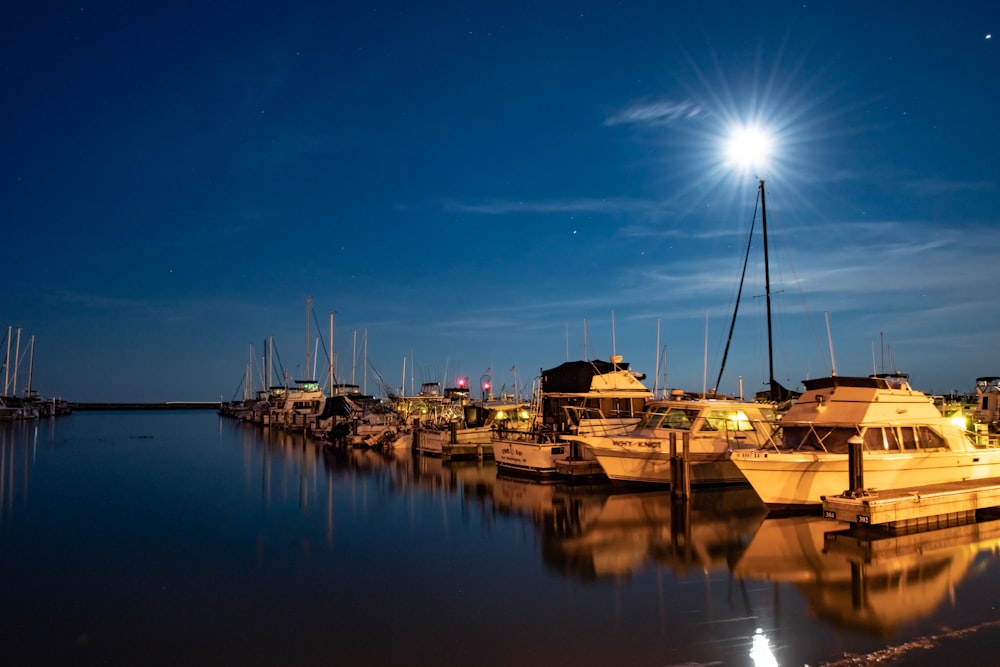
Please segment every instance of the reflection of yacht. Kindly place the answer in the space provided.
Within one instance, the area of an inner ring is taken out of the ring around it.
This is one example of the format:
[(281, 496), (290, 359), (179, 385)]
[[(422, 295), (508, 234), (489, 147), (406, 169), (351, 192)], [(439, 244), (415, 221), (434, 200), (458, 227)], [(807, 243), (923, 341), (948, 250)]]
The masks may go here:
[(533, 401), (536, 406), (535, 423), (527, 430), (497, 430), (493, 442), (493, 452), (499, 468), (507, 472), (537, 476), (550, 476), (558, 473), (556, 463), (572, 458), (582, 458), (583, 454), (562, 438), (568, 434), (587, 434), (608, 435), (625, 432), (634, 428), (644, 407), (653, 394), (641, 381), (645, 375), (629, 370), (629, 363), (623, 363), (620, 357), (615, 357), (609, 362), (596, 360), (567, 362), (555, 368), (543, 371)]
[(1000, 549), (1000, 519), (899, 536), (884, 537), (852, 532), (842, 523), (813, 516), (796, 516), (765, 520), (732, 571), (737, 578), (793, 584), (808, 601), (814, 614), (841, 627), (860, 629), (880, 635), (887, 635), (901, 626), (919, 620), (932, 612), (947, 598), (953, 597), (955, 585), (965, 576), (977, 554)]
[(758, 447), (768, 441), (773, 429), (774, 409), (770, 404), (722, 398), (706, 398), (675, 391), (669, 399), (658, 399), (649, 403), (637, 427), (631, 432), (610, 437), (581, 435), (568, 438), (586, 445), (610, 479), (662, 483), (671, 483), (671, 449), (676, 456), (682, 453), (686, 438), (688, 449), (686, 460), (690, 462), (690, 480), (692, 484), (745, 483), (745, 479), (729, 459), (729, 453), (734, 450)]
[(849, 485), (849, 453), (851, 440), (860, 439), (863, 444), (863, 481), (867, 488), (886, 490), (940, 483), (1000, 476), (1000, 447), (978, 447), (961, 427), (942, 415), (930, 397), (911, 388), (903, 375), (888, 377), (856, 377), (834, 376), (803, 381), (807, 389), (782, 418), (780, 439), (760, 449), (735, 451), (731, 458), (765, 503), (775, 506), (820, 505), (823, 497), (841, 494)]
[(548, 565), (582, 577), (625, 576), (640, 568), (663, 563), (678, 571), (724, 568), (737, 557), (766, 514), (766, 510), (749, 487), (696, 491), (684, 502), (676, 502), (668, 492), (615, 493), (609, 485), (594, 487), (547, 484), (499, 477), (494, 486), (494, 505), (500, 510), (529, 516), (541, 530), (543, 538), (543, 555)]
[(550, 561), (557, 559), (578, 571), (596, 576), (625, 576), (644, 566), (667, 566), (678, 573), (727, 568), (739, 555), (766, 514), (766, 508), (754, 498), (749, 488), (722, 490), (699, 490), (682, 502), (676, 502), (669, 492), (646, 492), (610, 495), (599, 516), (577, 536), (550, 544), (546, 552)]

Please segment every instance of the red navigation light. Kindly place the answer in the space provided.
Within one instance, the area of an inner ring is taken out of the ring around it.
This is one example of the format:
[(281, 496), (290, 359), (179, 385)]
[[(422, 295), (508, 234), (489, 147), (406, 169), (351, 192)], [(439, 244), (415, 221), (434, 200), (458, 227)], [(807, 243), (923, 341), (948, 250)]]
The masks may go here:
[(486, 382), (483, 382), (483, 390), (486, 391), (490, 389), (490, 384), (488, 381), (484, 381)]
[(465, 386), (465, 378), (460, 378), (457, 380), (457, 384), (460, 388)]

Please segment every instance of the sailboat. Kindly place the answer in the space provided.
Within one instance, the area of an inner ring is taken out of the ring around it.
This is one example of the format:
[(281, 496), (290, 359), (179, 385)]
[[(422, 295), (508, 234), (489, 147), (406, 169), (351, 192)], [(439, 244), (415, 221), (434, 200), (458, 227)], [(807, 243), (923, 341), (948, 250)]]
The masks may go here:
[[(570, 435), (563, 439), (580, 443), (599, 463), (607, 477), (613, 480), (670, 484), (674, 477), (673, 461), (680, 455), (691, 464), (689, 480), (692, 485), (745, 484), (746, 480), (730, 460), (730, 452), (741, 449), (755, 449), (771, 440), (777, 417), (775, 403), (788, 400), (793, 394), (774, 379), (770, 289), (764, 184), (762, 179), (759, 186), (763, 236), (768, 342), (769, 374), (768, 390), (758, 395), (758, 400), (752, 402), (720, 395), (716, 392), (724, 370), (739, 304), (738, 298), (715, 390), (699, 394), (676, 389), (667, 397), (650, 401), (633, 431), (615, 434)], [(743, 271), (745, 276), (750, 247), (749, 240)]]
[[(798, 509), (820, 506), (825, 498), (849, 491), (867, 493), (1000, 476), (1000, 446), (992, 442), (978, 443), (968, 431), (943, 415), (932, 397), (912, 388), (905, 373), (880, 373), (865, 377), (839, 376), (834, 372), (831, 376), (804, 380), (805, 390), (783, 416), (774, 437), (759, 448), (733, 451), (730, 458), (765, 503), (776, 508)], [(855, 480), (848, 474), (851, 444), (860, 444), (864, 489), (848, 489)], [(772, 377), (772, 395), (781, 389)]]
[(492, 439), (493, 454), (500, 472), (535, 477), (552, 477), (560, 474), (559, 465), (573, 458), (573, 440), (579, 435), (624, 433), (634, 428), (643, 409), (654, 394), (641, 382), (645, 375), (631, 370), (629, 364), (616, 355), (610, 361), (594, 360), (568, 361), (555, 368), (543, 370), (533, 396), (533, 424), (527, 429), (500, 428), (494, 431)]

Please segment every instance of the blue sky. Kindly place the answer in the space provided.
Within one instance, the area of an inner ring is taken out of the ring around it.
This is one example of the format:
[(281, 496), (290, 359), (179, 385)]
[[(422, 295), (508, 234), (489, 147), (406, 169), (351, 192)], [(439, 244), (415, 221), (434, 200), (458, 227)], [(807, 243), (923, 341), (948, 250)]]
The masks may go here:
[[(16, 391), (27, 384), (27, 342), (34, 336), (32, 386), (43, 395), (85, 401), (227, 400), (236, 396), (250, 360), (272, 339), (283, 369), (295, 379), (309, 374), (317, 334), (327, 346), (332, 312), (338, 379), (381, 393), (376, 372), (398, 389), (406, 358), (408, 386), (492, 373), (495, 388), (529, 384), (538, 371), (572, 359), (622, 356), (657, 385), (699, 390), (718, 375), (760, 179), (766, 182), (776, 377), (791, 388), (807, 377), (900, 369), (925, 392), (969, 391), (976, 376), (1000, 373), (997, 294), (1000, 76), (995, 38), (1000, 10), (994, 3), (806, 3), (504, 2), (7, 2), (0, 9), (0, 81), (3, 87), (0, 204), (5, 233), (0, 325), (21, 330)], [(753, 393), (767, 381), (762, 248), (757, 235), (721, 391)], [(725, 163), (723, 145), (732, 125), (756, 122), (773, 135), (773, 159), (741, 171)], [(317, 378), (326, 379), (326, 353), (320, 351)], [(307, 334), (307, 298), (316, 317)]]

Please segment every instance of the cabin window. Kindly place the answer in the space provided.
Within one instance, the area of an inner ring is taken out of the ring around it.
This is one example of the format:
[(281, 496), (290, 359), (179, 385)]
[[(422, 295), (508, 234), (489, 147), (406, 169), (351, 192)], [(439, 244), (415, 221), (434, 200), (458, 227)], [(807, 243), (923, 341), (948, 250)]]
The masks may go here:
[[(880, 449), (886, 451), (896, 451), (900, 449), (897, 433), (895, 428), (891, 427), (883, 427), (879, 428), (872, 428), (867, 431), (865, 435), (866, 449)], [(869, 439), (869, 434), (873, 435)]]
[(919, 426), (917, 429), (917, 437), (920, 448), (927, 449), (934, 449), (947, 448), (946, 443), (940, 434), (925, 426)]
[(782, 441), (786, 449), (802, 451), (814, 450), (845, 454), (849, 452), (849, 439), (857, 435), (857, 430), (853, 428), (839, 428), (833, 427), (818, 430), (809, 426), (797, 426), (791, 427), (787, 426), (782, 428)]
[(870, 427), (865, 430), (863, 437), (865, 449), (871, 451), (886, 451), (897, 448), (894, 434), (891, 428)]
[(741, 410), (731, 410), (727, 411), (717, 410), (712, 410), (705, 414), (705, 420), (701, 430), (706, 431), (722, 431), (726, 432), (739, 431), (753, 431), (754, 427), (746, 413)]
[(916, 436), (912, 427), (901, 427), (900, 429), (901, 441), (903, 449), (912, 450), (917, 448), (917, 443)]
[(658, 428), (663, 418), (665, 413), (658, 409), (658, 410), (649, 411), (643, 414), (640, 420), (639, 428)]
[(699, 410), (691, 409), (671, 408), (665, 415), (661, 425), (662, 428), (676, 429), (681, 430), (690, 430), (692, 423), (699, 414)]

